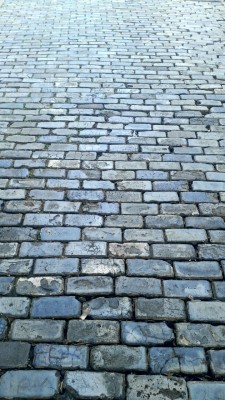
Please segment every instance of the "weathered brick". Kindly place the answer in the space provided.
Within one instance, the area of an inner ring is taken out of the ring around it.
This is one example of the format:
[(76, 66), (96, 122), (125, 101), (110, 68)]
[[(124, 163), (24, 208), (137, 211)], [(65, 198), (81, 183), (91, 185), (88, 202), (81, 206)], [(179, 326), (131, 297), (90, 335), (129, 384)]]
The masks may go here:
[(20, 340), (38, 342), (59, 342), (63, 340), (65, 321), (47, 320), (43, 319), (41, 320), (14, 320), (11, 326), (10, 337), (13, 340)]
[(97, 399), (101, 398), (108, 399), (124, 399), (125, 385), (125, 380), (123, 375), (118, 373), (102, 372), (80, 371), (66, 372), (64, 383), (64, 387), (80, 399), (87, 397), (91, 399)]
[(121, 295), (136, 296), (141, 295), (149, 297), (157, 296), (161, 295), (162, 292), (161, 287), (161, 283), (159, 279), (152, 278), (122, 277), (118, 277), (117, 279), (116, 277), (115, 287), (115, 291), (116, 295)]
[(50, 398), (54, 396), (58, 393), (59, 379), (58, 374), (54, 371), (38, 370), (40, 371), (30, 370), (22, 371), (8, 371), (1, 376), (0, 383), (0, 397), (5, 399), (10, 398), (15, 398), (19, 396), (19, 398), (34, 398), (43, 399)]
[(30, 301), (28, 298), (24, 297), (1, 297), (0, 300), (0, 313), (2, 316), (13, 317), (19, 317), (23, 318), (28, 316), (29, 310)]
[(69, 321), (67, 339), (70, 342), (91, 344), (110, 343), (119, 343), (119, 322), (114, 321), (98, 320), (92, 320), (94, 321), (88, 320), (72, 320), (74, 321)]
[(138, 400), (136, 399), (144, 400), (148, 397), (151, 398), (151, 396), (155, 400), (168, 400), (173, 399), (175, 395), (179, 400), (187, 400), (188, 398), (185, 380), (180, 378), (168, 378), (161, 375), (157, 375), (153, 376), (149, 375), (129, 375), (128, 379), (127, 400)]
[(152, 299), (140, 298), (135, 301), (135, 311), (137, 319), (160, 320), (172, 321), (183, 320), (185, 319), (185, 313), (184, 304), (183, 300), (166, 298)]
[(1, 342), (0, 345), (1, 358), (0, 359), (0, 369), (19, 368), (23, 368), (27, 366), (29, 357), (30, 345), (31, 344), (20, 342)]
[(132, 345), (147, 345), (164, 344), (170, 342), (174, 339), (174, 335), (172, 329), (167, 326), (164, 322), (155, 323), (141, 322), (135, 322), (122, 322), (121, 329), (122, 329), (121, 336), (124, 343)]
[(172, 277), (173, 275), (173, 268), (168, 262), (160, 260), (151, 260), (131, 259), (127, 261), (127, 275), (130, 276), (147, 276), (168, 277)]
[(36, 318), (76, 318), (80, 316), (81, 312), (81, 305), (79, 301), (75, 297), (69, 296), (63, 296), (55, 297), (55, 296), (51, 298), (45, 297), (41, 299), (34, 299), (32, 303), (31, 313), (31, 317)]
[(98, 370), (119, 371), (147, 371), (147, 360), (146, 349), (143, 347), (130, 347), (123, 345), (113, 345), (107, 346), (103, 345), (99, 346), (93, 347), (91, 351), (90, 360), (91, 365), (94, 370)]
[(64, 345), (48, 344), (40, 344), (35, 346), (34, 351), (34, 359), (33, 363), (34, 367), (39, 368), (44, 368), (67, 369), (83, 369), (87, 368), (88, 362), (88, 348), (85, 346), (74, 346), (72, 345), (68, 346)]
[(203, 302), (205, 301), (194, 301), (188, 303), (188, 311), (189, 317), (191, 321), (215, 322), (223, 322), (225, 318), (225, 303), (221, 301)]
[(195, 250), (193, 246), (189, 244), (153, 244), (152, 247), (153, 253), (153, 257), (156, 258), (170, 259), (174, 260), (179, 259), (187, 259), (189, 260), (195, 258)]
[(216, 347), (214, 348), (221, 347), (225, 347), (225, 338), (224, 325), (220, 325), (216, 326), (208, 324), (203, 323), (199, 324), (189, 323), (176, 323), (176, 338), (178, 346), (201, 346), (205, 348)]
[(82, 277), (78, 277), (68, 278), (66, 286), (66, 293), (68, 294), (85, 295), (98, 295), (102, 294), (103, 295), (112, 294), (113, 292), (113, 280), (111, 277), (99, 276), (80, 276)]
[(89, 275), (113, 275), (111, 276), (123, 275), (125, 272), (125, 264), (124, 260), (120, 259), (82, 259), (81, 262), (81, 266), (82, 274)]
[(165, 348), (161, 347), (154, 347), (149, 350), (150, 366), (151, 372), (155, 374), (164, 374), (168, 375), (173, 374), (177, 374), (194, 375), (207, 373), (207, 367), (205, 354), (203, 349), (197, 347), (189, 348), (185, 348), (180, 347), (176, 348), (169, 347)]
[(210, 285), (208, 281), (198, 280), (168, 280), (163, 282), (165, 296), (169, 297), (186, 298), (212, 298), (212, 293)]
[(93, 318), (102, 319), (130, 319), (132, 314), (132, 305), (131, 300), (127, 297), (108, 297), (110, 298), (103, 297), (99, 297), (84, 303), (83, 309), (84, 313)]
[(193, 381), (188, 383), (189, 394), (190, 396), (190, 400), (194, 400), (198, 397), (198, 400), (208, 400), (223, 399), (225, 390), (225, 383), (221, 381), (213, 382), (198, 382)]

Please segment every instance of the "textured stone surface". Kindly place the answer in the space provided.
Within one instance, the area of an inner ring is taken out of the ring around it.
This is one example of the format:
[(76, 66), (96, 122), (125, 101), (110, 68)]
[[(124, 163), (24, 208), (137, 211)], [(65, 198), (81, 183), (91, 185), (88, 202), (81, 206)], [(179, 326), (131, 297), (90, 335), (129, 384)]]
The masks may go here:
[(84, 321), (80, 320), (76, 321), (74, 320), (69, 322), (67, 338), (69, 342), (80, 343), (85, 343), (89, 344), (94, 343), (115, 343), (119, 342), (119, 323), (115, 321), (95, 320), (88, 320)]
[(91, 365), (95, 370), (123, 371), (146, 371), (147, 367), (146, 349), (143, 347), (130, 347), (123, 345), (114, 345), (106, 346), (102, 345), (102, 346), (93, 347), (91, 351), (90, 359)]
[(96, 372), (76, 371), (78, 372), (67, 372), (65, 376), (64, 386), (70, 391), (75, 394), (78, 399), (86, 398), (93, 399), (124, 399), (124, 389), (125, 383), (123, 375), (118, 373)]
[(188, 348), (183, 347), (174, 348), (152, 347), (149, 352), (150, 364), (151, 372), (155, 374), (164, 374), (169, 375), (174, 373), (177, 374), (194, 375), (207, 373), (207, 367), (205, 353), (203, 349), (198, 347)]
[(188, 387), (190, 396), (190, 400), (194, 400), (197, 398), (200, 400), (214, 400), (218, 399), (219, 400), (223, 400), (224, 399), (225, 387), (225, 383), (223, 382), (218, 381), (214, 383), (212, 382), (192, 382), (188, 383)]
[[(224, 25), (225, 5), (224, 1), (150, 0), (38, 0), (0, 0), (0, 265), (0, 361), (2, 398), (24, 398), (62, 400), (86, 399), (187, 400), (187, 383), (190, 387), (190, 400), (225, 400), (223, 393), (225, 333), (225, 158)], [(59, 372), (59, 380), (51, 377), (55, 369)], [(12, 370), (16, 379), (5, 373), (6, 369)], [(170, 380), (172, 374), (185, 380)], [(41, 368), (41, 377), (34, 376)]]
[(176, 398), (180, 400), (188, 400), (186, 386), (184, 380), (179, 378), (167, 378), (160, 375), (151, 376), (149, 375), (131, 375), (128, 377), (128, 381), (127, 400), (135, 400), (137, 399), (144, 400), (149, 397), (150, 398), (154, 398), (156, 400), (170, 400)]
[(33, 360), (34, 367), (40, 368), (71, 369), (85, 369), (88, 364), (88, 348), (84, 346), (71, 346), (73, 345), (67, 346), (63, 345), (45, 344), (41, 344), (36, 346), (35, 345), (34, 354), (34, 362)]
[(58, 393), (58, 384), (59, 380), (58, 375), (55, 371), (48, 371), (44, 370), (40, 371), (36, 371), (9, 371), (2, 375), (0, 381), (0, 397), (5, 399), (10, 398), (16, 398), (16, 397), (28, 399), (33, 398), (43, 399), (50, 398)]

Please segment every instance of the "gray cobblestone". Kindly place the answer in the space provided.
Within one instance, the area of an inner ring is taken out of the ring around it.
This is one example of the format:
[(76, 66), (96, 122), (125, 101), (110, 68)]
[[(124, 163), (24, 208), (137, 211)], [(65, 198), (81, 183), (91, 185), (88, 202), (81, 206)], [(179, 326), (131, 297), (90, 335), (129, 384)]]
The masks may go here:
[(93, 344), (108, 343), (119, 343), (119, 323), (115, 321), (94, 320), (92, 321), (88, 320), (84, 321), (80, 320), (74, 320), (69, 322), (67, 338), (69, 342)]
[(67, 296), (61, 296), (57, 297), (53, 297), (51, 298), (45, 297), (41, 299), (34, 299), (32, 303), (31, 314), (32, 318), (75, 318), (80, 316), (81, 312), (81, 305), (79, 301), (75, 298), (71, 296), (65, 297)]
[(172, 321), (180, 320), (184, 320), (185, 318), (184, 302), (182, 300), (165, 298), (159, 299), (150, 299), (140, 298), (136, 300), (135, 310), (137, 319), (163, 320)]
[(224, 346), (225, 342), (224, 326), (222, 325), (215, 326), (210, 324), (206, 324), (182, 323), (178, 323), (176, 326), (176, 336), (177, 344), (181, 346), (201, 346), (205, 348), (215, 347), (216, 348)]
[(219, 399), (223, 399), (224, 395), (225, 386), (224, 382), (221, 382), (217, 381), (216, 383), (210, 382), (193, 382), (195, 381), (188, 383), (188, 385), (190, 396), (190, 400), (195, 400), (197, 394), (199, 400), (213, 400), (217, 398)]
[(90, 358), (91, 366), (96, 370), (121, 371), (134, 371), (132, 370), (141, 371), (147, 371), (147, 364), (146, 349), (143, 347), (130, 347), (123, 345), (112, 345), (108, 346), (102, 345), (100, 346), (92, 347)]
[(35, 367), (40, 368), (45, 368), (68, 369), (85, 369), (88, 364), (88, 348), (85, 346), (74, 346), (70, 345), (70, 346), (50, 344), (40, 344), (35, 346), (34, 351), (34, 361), (33, 363)]
[(122, 341), (127, 344), (136, 345), (147, 345), (164, 344), (168, 342), (171, 342), (174, 338), (173, 332), (164, 322), (158, 323), (133, 322), (122, 322), (122, 331), (121, 335), (122, 337)]
[(64, 321), (57, 321), (47, 320), (41, 319), (43, 320), (17, 320), (13, 321), (11, 328), (10, 337), (13, 340), (20, 340), (38, 342), (44, 342), (48, 341), (53, 342), (60, 342), (63, 338), (63, 330), (65, 325)]
[(27, 366), (29, 357), (30, 345), (31, 344), (20, 342), (1, 342), (0, 345), (1, 358), (0, 363), (0, 369), (19, 368), (23, 368)]
[[(90, 1), (54, 0), (0, 1), (1, 58), (0, 63), (0, 274), (0, 341), (2, 348), (0, 390), (0, 398), (69, 400), (75, 399), (143, 400), (149, 398), (156, 400), (210, 400), (225, 399), (223, 394), (225, 333), (224, 327), (225, 273), (225, 144), (224, 135), (225, 119), (223, 18), (225, 7), (222, 1), (186, 1), (126, 0)], [(184, 379), (171, 378), (172, 374), (182, 375)], [(124, 373), (109, 373), (110, 368)]]
[(125, 380), (123, 375), (118, 373), (97, 372), (83, 371), (78, 371), (72, 372), (72, 371), (66, 373), (64, 384), (66, 388), (80, 399), (86, 397), (94, 399), (102, 398), (109, 399), (124, 399)]
[(29, 370), (31, 371), (8, 371), (1, 377), (0, 384), (0, 397), (5, 399), (10, 398), (14, 398), (18, 396), (21, 398), (36, 398), (43, 399), (50, 398), (58, 393), (58, 389), (59, 379), (58, 374), (54, 371), (47, 371), (43, 370), (35, 371)]
[(166, 348), (160, 347), (152, 347), (149, 352), (151, 372), (155, 374), (164, 374), (169, 375), (175, 373), (179, 374), (192, 375), (202, 374), (207, 373), (207, 367), (205, 354), (203, 349), (198, 347), (190, 348), (184, 348), (180, 347), (175, 349), (170, 347)]
[(150, 376), (148, 375), (128, 375), (128, 381), (127, 400), (134, 400), (138, 399), (143, 400), (148, 396), (154, 397), (154, 400), (169, 400), (175, 396), (180, 400), (188, 400), (186, 385), (184, 379), (178, 378), (168, 378), (161, 375)]

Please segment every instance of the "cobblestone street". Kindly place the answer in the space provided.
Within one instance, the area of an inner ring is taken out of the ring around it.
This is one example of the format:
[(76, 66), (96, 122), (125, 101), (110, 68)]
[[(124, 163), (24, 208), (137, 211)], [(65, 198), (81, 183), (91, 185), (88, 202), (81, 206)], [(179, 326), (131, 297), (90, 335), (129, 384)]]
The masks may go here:
[(156, 0), (0, 0), (0, 312), (0, 399), (36, 399), (73, 400), (81, 399), (128, 400), (225, 400), (225, 56), (225, 5), (224, 1)]

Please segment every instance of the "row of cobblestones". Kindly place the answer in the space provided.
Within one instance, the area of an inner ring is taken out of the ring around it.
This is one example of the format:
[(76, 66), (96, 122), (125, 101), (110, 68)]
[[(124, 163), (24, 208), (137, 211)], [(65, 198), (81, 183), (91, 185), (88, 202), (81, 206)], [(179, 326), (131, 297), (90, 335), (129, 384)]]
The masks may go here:
[(175, 400), (225, 400), (225, 90), (224, 21), (225, 9), (223, 1), (179, 0), (7, 0), (0, 0), (0, 253), (0, 399), (43, 399), (66, 400), (80, 399)]

